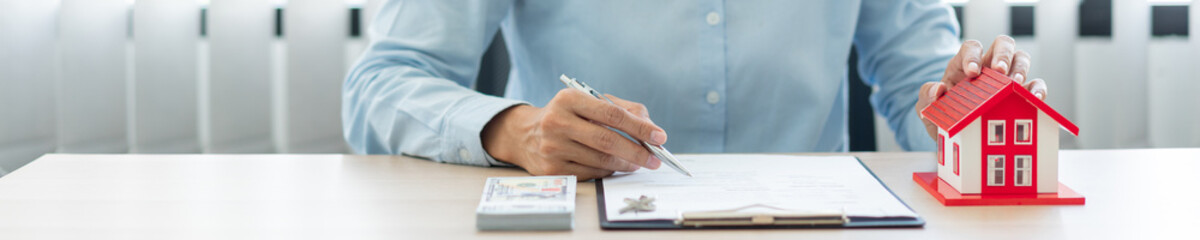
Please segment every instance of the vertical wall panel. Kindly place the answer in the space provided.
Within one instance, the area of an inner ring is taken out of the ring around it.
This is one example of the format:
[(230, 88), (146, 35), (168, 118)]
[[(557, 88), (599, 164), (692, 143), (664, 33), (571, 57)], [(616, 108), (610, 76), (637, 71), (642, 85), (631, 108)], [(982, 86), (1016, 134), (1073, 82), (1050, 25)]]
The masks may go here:
[(964, 39), (975, 39), (981, 41), (985, 49), (989, 47), (993, 39), (999, 35), (1007, 35), (1010, 23), (1009, 5), (1003, 0), (971, 0), (963, 8), (964, 14)]
[[(1193, 0), (1189, 8), (1189, 41), (1192, 48), (1192, 56), (1200, 56), (1200, 0)], [(1200, 77), (1200, 68), (1193, 68), (1193, 76)], [(1200, 136), (1200, 132), (1196, 132), (1192, 134), (1195, 135)]]
[(208, 142), (203, 144), (208, 152), (228, 153), (247, 152), (274, 152), (271, 136), (270, 43), (273, 37), (273, 25), (274, 17), (272, 4), (266, 0), (211, 0), (207, 15), (208, 25), (209, 70), (208, 81), (203, 98), (207, 101), (204, 112), (208, 113), (206, 124)]
[[(1042, 78), (1047, 81), (1048, 94), (1046, 100), (1048, 104), (1073, 121), (1077, 121), (1075, 98), (1075, 46), (1078, 30), (1078, 16), (1079, 2), (1072, 0), (1062, 0), (1060, 1), (1039, 1), (1035, 8), (1035, 37), (1039, 48), (1038, 53), (1032, 55), (1031, 78)], [(1062, 148), (1076, 148), (1076, 138), (1064, 131), (1060, 131), (1060, 143)]]
[(348, 12), (345, 3), (339, 0), (290, 0), (287, 4), (287, 13), (284, 17), (287, 48), (285, 91), (285, 117), (287, 136), (284, 150), (288, 152), (345, 152), (342, 135), (340, 117), (341, 87), (345, 73), (344, 59), (348, 33)]
[(1189, 37), (1157, 37), (1151, 40), (1149, 48), (1149, 103), (1149, 139), (1151, 147), (1200, 147), (1200, 113), (1194, 104), (1200, 102), (1200, 94), (1195, 93), (1200, 90), (1200, 69), (1200, 61), (1195, 60), (1195, 56), (1200, 56), (1200, 35), (1200, 17), (1197, 13), (1200, 9), (1200, 1), (1192, 1), (1189, 11)]
[[(1200, 65), (1200, 60), (1196, 60), (1194, 56), (1200, 56), (1200, 0), (1193, 0), (1189, 9), (1189, 40), (1191, 52), (1189, 59), (1193, 62), (1191, 66), (1196, 66)], [(1197, 126), (1196, 122), (1200, 122), (1200, 116), (1197, 116), (1200, 112), (1196, 110), (1195, 106), (1192, 106), (1192, 110), (1179, 110), (1187, 106), (1185, 101), (1180, 103), (1185, 104), (1175, 111), (1186, 111), (1192, 114), (1191, 121), (1187, 125), (1190, 131), (1178, 131), (1171, 133), (1187, 136), (1186, 143), (1188, 147), (1200, 147), (1200, 126)], [(1191, 71), (1191, 79), (1200, 79), (1200, 67), (1190, 67)], [(1195, 94), (1195, 92), (1200, 92), (1200, 86), (1192, 89), (1193, 93), (1191, 102), (1200, 102), (1200, 94)]]
[(1195, 104), (1200, 102), (1200, 95), (1196, 94), (1200, 87), (1200, 83), (1192, 74), (1196, 65), (1187, 39), (1179, 37), (1155, 38), (1150, 43), (1148, 50), (1148, 107), (1147, 106), (1150, 147), (1196, 147), (1198, 135), (1188, 134), (1196, 131), (1200, 122), (1200, 111), (1196, 111)]
[(59, 18), (59, 41), (61, 53), (61, 77), (58, 82), (59, 152), (103, 152), (118, 153), (127, 151), (126, 120), (126, 45), (128, 30), (128, 4), (123, 0), (62, 0)]
[(1078, 49), (1077, 56), (1078, 63), (1076, 89), (1078, 124), (1082, 130), (1078, 139), (1081, 147), (1088, 148), (1135, 148), (1147, 146), (1147, 60), (1147, 48), (1150, 36), (1149, 7), (1145, 0), (1113, 0), (1113, 35), (1111, 41), (1100, 39), (1080, 45), (1092, 46)]
[(58, 3), (53, 1), (37, 0), (0, 0), (0, 176), (28, 163), (42, 154), (54, 151), (56, 144), (56, 106), (55, 102), (56, 60), (55, 39), (56, 33)]
[(135, 2), (133, 21), (135, 49), (135, 70), (133, 112), (134, 133), (131, 149), (136, 152), (159, 153), (200, 152), (197, 122), (197, 61), (196, 46), (199, 35), (199, 8), (196, 2), (175, 0), (139, 0)]

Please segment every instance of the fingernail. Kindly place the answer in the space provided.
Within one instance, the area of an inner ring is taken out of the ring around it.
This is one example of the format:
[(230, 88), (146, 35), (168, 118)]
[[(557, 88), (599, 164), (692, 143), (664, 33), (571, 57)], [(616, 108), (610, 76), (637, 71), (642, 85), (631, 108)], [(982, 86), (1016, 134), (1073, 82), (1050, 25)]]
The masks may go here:
[(650, 169), (654, 170), (658, 169), (661, 165), (662, 162), (656, 157), (652, 155), (647, 159), (646, 167)]
[(667, 139), (667, 135), (662, 131), (653, 131), (651, 135), (651, 139), (652, 144), (656, 145), (660, 145), (664, 144)]
[(938, 97), (937, 94), (938, 87), (941, 85), (936, 84), (931, 87), (930, 88), (928, 95), (929, 97), (934, 98)]
[(1044, 94), (1040, 91), (1034, 93), (1035, 97), (1036, 97), (1041, 100), (1044, 100)]
[(966, 70), (968, 74), (977, 74), (980, 72), (980, 68), (978, 63), (974, 62), (970, 62), (968, 65)]
[(1008, 65), (1006, 62), (1002, 61), (998, 61), (995, 65), (995, 69), (1003, 74), (1006, 74), (1008, 71)]
[(1021, 84), (1023, 84), (1025, 79), (1023, 75), (1024, 74), (1016, 73), (1013, 78), (1014, 80), (1015, 81)]

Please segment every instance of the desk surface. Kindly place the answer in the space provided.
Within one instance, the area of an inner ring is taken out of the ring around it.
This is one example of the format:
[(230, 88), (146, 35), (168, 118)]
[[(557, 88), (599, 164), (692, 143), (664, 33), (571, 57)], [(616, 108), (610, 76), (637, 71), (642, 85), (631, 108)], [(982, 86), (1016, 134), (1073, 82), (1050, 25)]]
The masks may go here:
[(1061, 181), (1088, 197), (1086, 206), (943, 207), (910, 179), (913, 171), (931, 171), (935, 164), (930, 153), (849, 153), (862, 159), (895, 193), (928, 221), (923, 229), (712, 230), (606, 231), (599, 229), (594, 185), (590, 182), (579, 183), (575, 230), (555, 232), (476, 232), (474, 213), (486, 176), (526, 176), (520, 169), (459, 166), (395, 156), (301, 155), (47, 155), (0, 179), (0, 235), (7, 239), (55, 238), (60, 239), (227, 239), (231, 238), (412, 239), (510, 238), (701, 239), (753, 238), (757, 239), (838, 238), (954, 239), (1097, 238), (1156, 238), (1195, 236), (1193, 229), (1200, 225), (1200, 188), (1195, 184), (1200, 166), (1200, 149), (1062, 151)]

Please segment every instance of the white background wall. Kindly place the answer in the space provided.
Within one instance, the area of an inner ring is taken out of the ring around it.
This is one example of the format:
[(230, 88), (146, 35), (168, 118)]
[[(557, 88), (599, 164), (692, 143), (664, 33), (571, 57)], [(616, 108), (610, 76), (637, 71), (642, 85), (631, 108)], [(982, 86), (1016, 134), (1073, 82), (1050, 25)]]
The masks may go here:
[[(341, 78), (365, 46), (367, 39), (347, 37), (347, 7), (362, 7), (363, 34), (380, 0), (123, 0), (0, 0), (0, 175), (48, 152), (224, 153), (346, 152), (341, 135), (339, 110)], [(966, 37), (989, 42), (995, 35), (1007, 33), (1009, 4), (1036, 4), (1036, 37), (1017, 37), (1018, 47), (1034, 55), (1031, 77), (1044, 77), (1050, 85), (1049, 103), (1081, 126), (1081, 137), (1063, 136), (1063, 146), (1074, 148), (1200, 147), (1200, 94), (1193, 94), (1200, 89), (1200, 63), (1189, 56), (1200, 56), (1200, 38), (1149, 36), (1149, 5), (1145, 0), (1114, 0), (1114, 26), (1112, 38), (1077, 38), (1077, 1), (1071, 0), (1014, 3), (1003, 0), (975, 0), (964, 3)], [(877, 127), (880, 150), (898, 150), (881, 118)], [(283, 38), (273, 36), (274, 8), (285, 8)], [(1200, 3), (1191, 3), (1190, 33), (1200, 35)], [(199, 9), (207, 7), (208, 37), (199, 37)]]
[[(347, 69), (366, 45), (366, 39), (349, 37), (349, 7), (363, 8), (361, 16), (363, 33), (380, 1), (374, 0), (0, 0), (0, 176), (47, 152), (110, 153), (344, 153), (347, 149), (341, 135), (340, 112), (341, 81)], [(285, 8), (283, 37), (274, 36), (275, 8)], [(200, 11), (207, 7), (207, 36), (200, 37)]]

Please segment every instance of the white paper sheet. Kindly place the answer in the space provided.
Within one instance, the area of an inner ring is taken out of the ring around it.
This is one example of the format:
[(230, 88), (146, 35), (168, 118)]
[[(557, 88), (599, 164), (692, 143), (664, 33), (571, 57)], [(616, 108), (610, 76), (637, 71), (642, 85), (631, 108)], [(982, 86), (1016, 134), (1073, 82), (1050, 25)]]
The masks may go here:
[[(644, 169), (631, 173), (622, 173), (603, 179), (603, 187), (608, 221), (676, 220), (681, 212), (726, 210), (756, 204), (761, 204), (798, 211), (815, 211), (844, 210), (849, 217), (914, 217), (918, 216), (893, 195), (854, 158), (849, 156), (811, 157), (807, 156), (757, 155), (678, 155), (680, 161), (694, 173), (696, 177), (690, 178), (665, 167), (653, 171)], [(624, 198), (637, 198), (643, 195), (656, 198), (656, 211), (619, 213), (626, 204)]]

